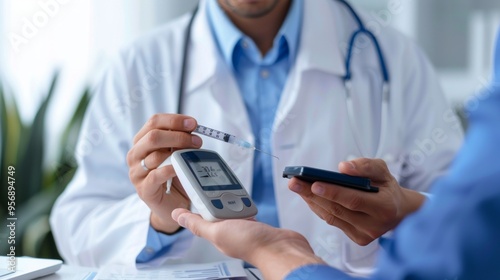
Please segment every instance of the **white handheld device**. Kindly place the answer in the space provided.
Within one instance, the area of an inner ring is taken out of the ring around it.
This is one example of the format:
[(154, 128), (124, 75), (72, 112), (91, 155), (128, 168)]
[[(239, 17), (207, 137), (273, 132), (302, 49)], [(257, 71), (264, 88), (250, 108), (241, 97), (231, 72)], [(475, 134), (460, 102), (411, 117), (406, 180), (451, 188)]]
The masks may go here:
[(257, 209), (251, 198), (236, 176), (219, 154), (214, 151), (199, 149), (185, 149), (176, 151), (171, 155), (170, 159), (176, 173), (181, 183), (193, 204), (205, 220), (212, 221), (216, 221), (226, 219), (242, 219), (254, 217), (257, 213)]

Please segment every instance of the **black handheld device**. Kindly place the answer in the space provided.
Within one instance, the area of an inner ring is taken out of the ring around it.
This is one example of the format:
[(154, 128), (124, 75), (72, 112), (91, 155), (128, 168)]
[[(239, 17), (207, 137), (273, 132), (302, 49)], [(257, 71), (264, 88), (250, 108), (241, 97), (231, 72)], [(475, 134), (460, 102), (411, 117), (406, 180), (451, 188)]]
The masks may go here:
[(379, 191), (378, 187), (371, 186), (371, 182), (368, 178), (353, 176), (348, 175), (332, 171), (325, 170), (304, 166), (286, 166), (283, 172), (283, 178), (288, 178), (297, 177), (298, 179), (312, 183), (319, 181), (330, 183), (350, 188), (368, 192), (377, 192)]

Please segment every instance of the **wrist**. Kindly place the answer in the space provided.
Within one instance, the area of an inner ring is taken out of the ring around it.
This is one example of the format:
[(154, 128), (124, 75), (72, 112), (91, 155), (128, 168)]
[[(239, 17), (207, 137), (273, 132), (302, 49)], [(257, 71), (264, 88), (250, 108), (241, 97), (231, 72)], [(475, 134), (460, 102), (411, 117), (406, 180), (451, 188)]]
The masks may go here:
[(403, 218), (412, 213), (418, 210), (424, 202), (426, 198), (425, 196), (418, 192), (410, 189), (403, 188), (404, 201), (403, 208)]
[(165, 233), (163, 234), (171, 235), (178, 232), (181, 228), (178, 224), (177, 222), (170, 218), (167, 218), (167, 221), (158, 217), (157, 215), (152, 212), (150, 216), (150, 225), (158, 232)]
[(254, 250), (252, 250), (249, 262), (255, 265), (263, 274), (265, 279), (283, 279), (294, 270), (302, 266), (312, 264), (326, 264), (323, 260), (315, 255), (308, 243), (305, 240), (301, 242), (288, 242), (291, 240), (285, 240), (271, 244), (268, 244), (264, 246), (258, 247)]
[(172, 219), (171, 214), (172, 211), (177, 208), (184, 208), (189, 209), (189, 202), (184, 202), (176, 198), (173, 203), (169, 203), (166, 205), (161, 204), (157, 205), (149, 205), (151, 211), (150, 220), (150, 225), (157, 231), (165, 234), (170, 235), (177, 233), (181, 227), (179, 225), (176, 221)]

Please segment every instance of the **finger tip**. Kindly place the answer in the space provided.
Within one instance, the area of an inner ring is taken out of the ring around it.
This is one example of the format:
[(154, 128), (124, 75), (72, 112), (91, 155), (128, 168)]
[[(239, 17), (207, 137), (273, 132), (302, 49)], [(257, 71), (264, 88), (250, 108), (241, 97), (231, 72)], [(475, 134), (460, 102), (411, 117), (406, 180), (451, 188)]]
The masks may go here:
[(188, 210), (181, 208), (176, 208), (178, 209), (174, 209), (171, 214), (172, 219), (176, 221), (177, 222), (178, 222), (180, 215), (184, 213), (188, 212)]
[(289, 187), (290, 190), (294, 192), (299, 193), (303, 191), (303, 186), (297, 182), (291, 182), (288, 187)]
[(197, 121), (193, 118), (185, 118), (183, 122), (184, 128), (189, 130), (193, 130), (195, 129), (197, 125)]
[(201, 147), (203, 144), (203, 140), (197, 135), (193, 135), (191, 136), (192, 138), (192, 142), (194, 147), (197, 148)]
[(311, 188), (311, 192), (317, 195), (319, 195), (321, 196), (325, 194), (325, 186), (324, 186), (321, 184), (316, 182), (316, 183), (313, 184)]
[(343, 173), (350, 171), (352, 171), (356, 169), (356, 167), (353, 161), (344, 161), (339, 163), (339, 171), (341, 171)]
[(173, 220), (177, 222), (178, 220), (178, 216), (179, 218), (180, 213), (179, 209), (175, 209), (171, 212), (171, 216)]

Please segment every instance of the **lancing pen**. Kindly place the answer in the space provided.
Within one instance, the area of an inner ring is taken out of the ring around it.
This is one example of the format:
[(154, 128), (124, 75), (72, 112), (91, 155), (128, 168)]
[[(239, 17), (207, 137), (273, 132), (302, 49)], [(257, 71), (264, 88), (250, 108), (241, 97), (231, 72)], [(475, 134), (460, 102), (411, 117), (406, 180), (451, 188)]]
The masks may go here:
[[(166, 188), (166, 194), (170, 194), (171, 193), (171, 189), (172, 183), (173, 178), (171, 178), (167, 180), (165, 184)], [(170, 156), (162, 162), (157, 168), (158, 169), (168, 165), (171, 165), (171, 160)], [(173, 148), (170, 148), (170, 152), (173, 152)]]
[[(173, 178), (171, 178), (167, 180), (166, 185), (166, 194), (170, 194), (171, 193), (171, 189), (172, 183)], [(171, 154), (173, 152), (173, 148), (171, 146), (170, 150)], [(169, 158), (170, 160), (170, 157)]]

